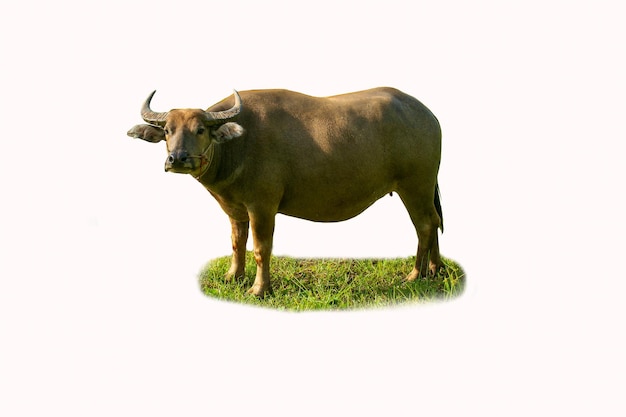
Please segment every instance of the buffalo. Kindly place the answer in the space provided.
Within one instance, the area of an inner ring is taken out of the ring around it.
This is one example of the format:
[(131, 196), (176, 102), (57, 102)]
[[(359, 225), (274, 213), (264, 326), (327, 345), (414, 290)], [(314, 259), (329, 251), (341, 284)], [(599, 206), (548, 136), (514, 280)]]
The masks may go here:
[(438, 242), (438, 229), (444, 230), (437, 178), (441, 153), (441, 129), (438, 121), (431, 111), (415, 98), (393, 88), (376, 88), (368, 90), (327, 97), (314, 97), (286, 90), (258, 90), (237, 92), (204, 111), (199, 109), (174, 109), (167, 112), (154, 112), (149, 106), (155, 91), (145, 100), (140, 113), (146, 124), (136, 125), (127, 132), (129, 136), (155, 143), (165, 140), (167, 149), (165, 171), (191, 175), (207, 189), (230, 218), (232, 229), (232, 261), (225, 280), (244, 278), (246, 244), (250, 228), (252, 231), (254, 257), (257, 265), (255, 281), (248, 292), (260, 297), (271, 291), (270, 264), (276, 213), (319, 222), (335, 222), (349, 219), (359, 214), (384, 195), (396, 192), (406, 207), (419, 238), (415, 266), (404, 279), (411, 281), (437, 272), (442, 266)]

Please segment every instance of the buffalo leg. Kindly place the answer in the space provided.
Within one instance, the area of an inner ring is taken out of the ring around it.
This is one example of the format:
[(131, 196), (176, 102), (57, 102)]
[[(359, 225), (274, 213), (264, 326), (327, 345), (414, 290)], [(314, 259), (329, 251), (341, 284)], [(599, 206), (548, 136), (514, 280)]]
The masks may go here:
[[(418, 239), (418, 246), (415, 265), (413, 269), (405, 279), (407, 281), (412, 281), (421, 277), (425, 277), (430, 273), (435, 274), (442, 265), (439, 251), (438, 238), (438, 228), (441, 221), (433, 203), (434, 199), (430, 198), (405, 196), (399, 193), (408, 211), (417, 233)], [(430, 204), (424, 204), (423, 201), (430, 201)]]
[(229, 281), (233, 279), (242, 279), (245, 275), (245, 262), (246, 246), (248, 237), (249, 221), (238, 221), (230, 217), (232, 232), (231, 236), (232, 242), (232, 249), (233, 251), (231, 265), (226, 275), (226, 280)]
[(253, 237), (254, 255), (257, 267), (256, 276), (253, 285), (247, 292), (262, 298), (267, 292), (271, 293), (270, 272), (270, 261), (272, 249), (275, 218), (275, 214), (257, 213), (250, 213), (250, 220)]

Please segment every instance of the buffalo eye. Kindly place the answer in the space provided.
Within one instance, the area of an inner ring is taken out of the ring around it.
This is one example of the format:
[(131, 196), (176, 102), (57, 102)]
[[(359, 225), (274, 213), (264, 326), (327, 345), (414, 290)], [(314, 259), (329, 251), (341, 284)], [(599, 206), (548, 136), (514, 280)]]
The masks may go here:
[(165, 134), (168, 135), (170, 135), (170, 129), (166, 127), (166, 128), (163, 129)]
[(199, 127), (197, 130), (197, 135), (201, 135), (205, 133), (205, 128), (203, 127)]

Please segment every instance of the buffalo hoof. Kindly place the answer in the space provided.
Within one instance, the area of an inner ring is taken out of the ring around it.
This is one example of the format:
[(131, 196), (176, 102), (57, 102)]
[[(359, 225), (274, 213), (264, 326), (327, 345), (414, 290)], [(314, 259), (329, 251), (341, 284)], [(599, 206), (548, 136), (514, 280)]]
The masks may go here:
[(403, 281), (406, 282), (412, 282), (420, 278), (423, 278), (423, 276), (418, 270), (414, 269), (406, 276)]
[(425, 279), (429, 277), (435, 277), (442, 268), (443, 270), (443, 265), (438, 265), (431, 263), (428, 269), (425, 271), (420, 272), (420, 271), (414, 268), (404, 280), (404, 282), (412, 282), (420, 278)]
[(242, 281), (244, 278), (245, 274), (242, 272), (239, 273), (235, 272), (228, 271), (224, 277), (225, 282), (229, 282)]
[(263, 299), (267, 293), (272, 294), (273, 292), (271, 287), (269, 286), (263, 286), (255, 284), (246, 293), (251, 294), (261, 299)]

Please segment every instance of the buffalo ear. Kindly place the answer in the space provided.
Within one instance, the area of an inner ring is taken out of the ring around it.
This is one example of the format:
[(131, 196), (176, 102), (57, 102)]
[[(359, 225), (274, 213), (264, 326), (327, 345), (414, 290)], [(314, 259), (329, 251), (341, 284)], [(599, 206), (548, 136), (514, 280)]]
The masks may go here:
[(238, 124), (234, 122), (229, 122), (220, 126), (215, 130), (211, 133), (217, 142), (225, 142), (232, 139), (242, 136), (245, 131), (243, 127)]
[(132, 127), (127, 133), (127, 135), (134, 138), (138, 138), (149, 142), (156, 143), (161, 141), (165, 139), (165, 134), (163, 129), (157, 126), (144, 124), (140, 124)]

